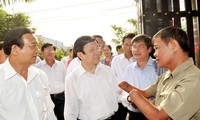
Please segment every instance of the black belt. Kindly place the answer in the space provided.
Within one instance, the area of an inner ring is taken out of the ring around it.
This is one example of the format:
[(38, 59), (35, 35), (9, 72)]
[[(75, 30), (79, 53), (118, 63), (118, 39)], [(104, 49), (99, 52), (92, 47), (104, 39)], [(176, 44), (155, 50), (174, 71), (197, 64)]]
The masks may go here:
[(63, 92), (55, 94), (51, 94), (51, 98), (53, 98), (58, 99), (56, 98), (60, 99), (64, 99), (64, 90)]

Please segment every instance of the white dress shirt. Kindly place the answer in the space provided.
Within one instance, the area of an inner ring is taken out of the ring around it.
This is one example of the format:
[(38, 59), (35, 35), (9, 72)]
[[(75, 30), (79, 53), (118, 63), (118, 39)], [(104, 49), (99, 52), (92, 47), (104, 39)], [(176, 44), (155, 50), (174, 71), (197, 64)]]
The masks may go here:
[(32, 66), (31, 65), (28, 69), (28, 79), (26, 80), (13, 69), (9, 62), (9, 58), (4, 63), (0, 65), (0, 116), (0, 120), (54, 120), (55, 118), (53, 110), (54, 106), (53, 102), (51, 100), (49, 92), (48, 79), (44, 72)]
[(118, 109), (118, 103), (120, 88), (119, 90), (117, 79), (114, 74), (110, 67), (99, 63), (96, 69), (94, 74), (88, 72), (83, 68), (81, 64), (72, 72), (68, 75), (66, 76), (65, 91), (65, 111), (64, 109), (65, 120), (77, 120), (77, 118), (81, 119), (82, 120), (100, 120), (105, 119), (109, 117), (115, 113)]
[(111, 66), (112, 71), (113, 70), (119, 81), (120, 82), (124, 80), (124, 72), (127, 66), (134, 62), (135, 60), (133, 57), (128, 60), (125, 56), (124, 53), (116, 56), (114, 56), (114, 58), (112, 59)]
[(47, 75), (49, 80), (50, 88), (50, 92), (51, 94), (55, 94), (60, 93), (64, 91), (65, 78), (66, 74), (66, 68), (64, 64), (65, 63), (60, 62), (62, 61), (55, 60), (55, 62), (52, 66), (51, 68), (48, 64), (47, 64), (45, 60), (43, 60), (37, 64), (36, 63), (36, 67), (44, 71)]
[[(158, 76), (156, 72), (157, 70), (157, 66), (155, 61), (150, 57), (147, 64), (143, 70), (138, 66), (137, 62), (134, 62), (128, 66), (127, 67), (124, 74), (124, 80), (130, 84), (138, 88), (143, 89), (144, 89), (155, 82), (158, 78)], [(135, 112), (139, 112), (139, 110), (134, 108), (131, 104), (127, 102), (125, 103), (128, 103), (127, 108), (131, 111)], [(127, 98), (127, 97), (128, 96), (124, 97)], [(128, 100), (126, 99), (125, 99), (126, 101)], [(123, 104), (124, 106), (124, 103)]]

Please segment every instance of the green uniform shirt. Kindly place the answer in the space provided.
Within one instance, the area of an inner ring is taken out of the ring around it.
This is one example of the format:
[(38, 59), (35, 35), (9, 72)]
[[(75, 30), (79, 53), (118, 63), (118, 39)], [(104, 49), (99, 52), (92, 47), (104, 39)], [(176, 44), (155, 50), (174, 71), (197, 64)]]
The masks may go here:
[(168, 115), (174, 120), (200, 120), (200, 71), (194, 64), (192, 59), (189, 59), (175, 69), (172, 73), (169, 71), (165, 72), (162, 76), (159, 77), (157, 82), (148, 88), (148, 92), (155, 96), (156, 96), (155, 106), (161, 106)]

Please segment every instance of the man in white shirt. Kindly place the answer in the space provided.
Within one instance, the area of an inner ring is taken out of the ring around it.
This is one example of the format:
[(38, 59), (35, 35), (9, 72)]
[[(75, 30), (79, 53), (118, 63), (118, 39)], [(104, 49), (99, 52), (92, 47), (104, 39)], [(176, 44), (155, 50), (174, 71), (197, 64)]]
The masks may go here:
[(0, 96), (1, 94), (0, 101), (0, 119), (3, 120), (54, 120), (55, 118), (53, 110), (54, 106), (53, 102), (51, 100), (49, 92), (48, 79), (44, 72), (32, 66), (33, 62), (34, 63), (39, 52), (38, 45), (38, 41), (29, 28), (14, 28), (8, 32), (5, 38), (4, 45), (4, 51), (7, 56), (8, 54), (8, 59), (4, 63), (0, 65)]
[(36, 63), (36, 67), (44, 71), (47, 75), (49, 79), (50, 86), (50, 90), (51, 98), (53, 101), (55, 105), (54, 111), (57, 118), (57, 120), (64, 120), (64, 114), (63, 116), (64, 108), (64, 88), (66, 72), (66, 68), (64, 64), (60, 61), (54, 59), (56, 52), (55, 53), (56, 48), (52, 45), (54, 44), (46, 43), (44, 44), (43, 44), (41, 48), (42, 54), (44, 58), (45, 59), (37, 64)]
[[(130, 34), (125, 35), (122, 40), (122, 45), (124, 49), (124, 53), (120, 54), (121, 55), (114, 56), (114, 58), (112, 60), (111, 65), (111, 69), (113, 70), (119, 81), (120, 83), (123, 79), (124, 81), (124, 72), (127, 66), (135, 61), (135, 59), (133, 57), (131, 49), (131, 42), (132, 38), (136, 35), (132, 33), (128, 33)], [(120, 120), (124, 120), (126, 117), (127, 113), (127, 109), (120, 103), (119, 104), (119, 108), (118, 112), (121, 116), (120, 115)]]
[[(69, 64), (67, 68), (67, 75), (71, 72), (80, 64), (80, 60), (77, 56), (76, 54), (78, 53), (74, 52), (73, 51), (73, 56), (74, 60), (73, 58), (72, 60)], [(95, 38), (98, 43), (100, 48), (101, 48), (100, 51), (100, 57), (102, 54), (102, 52), (105, 45), (105, 41), (104, 41), (102, 36), (100, 35), (94, 35), (91, 37)]]
[(65, 116), (65, 120), (78, 120), (76, 119), (85, 120), (119, 120), (115, 113), (118, 109), (118, 100), (120, 100), (119, 94), (120, 90), (118, 86), (117, 87), (118, 82), (116, 77), (110, 68), (110, 67), (104, 65), (100, 63), (100, 59), (101, 51), (95, 39), (89, 36), (81, 36), (75, 41), (74, 48), (74, 52), (76, 52), (78, 57), (81, 61), (81, 64), (78, 65), (77, 68), (68, 75), (65, 80), (65, 110), (64, 114)]
[(124, 72), (126, 67), (130, 64), (134, 62), (136, 60), (133, 57), (131, 49), (131, 42), (132, 38), (136, 35), (132, 33), (128, 33), (130, 34), (125, 35), (122, 40), (122, 44), (124, 51), (125, 52), (119, 55), (115, 56), (114, 57), (112, 61), (111, 66), (111, 67), (117, 77), (120, 81), (118, 82), (121, 82), (124, 78)]

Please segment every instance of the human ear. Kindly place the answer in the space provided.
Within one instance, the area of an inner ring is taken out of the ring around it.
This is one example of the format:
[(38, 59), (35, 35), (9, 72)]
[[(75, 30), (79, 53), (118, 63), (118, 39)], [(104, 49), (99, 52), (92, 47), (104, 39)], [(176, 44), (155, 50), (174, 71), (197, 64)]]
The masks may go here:
[(16, 45), (12, 45), (11, 50), (11, 54), (16, 55), (17, 55), (19, 47)]
[(83, 53), (81, 52), (77, 52), (77, 55), (81, 60), (83, 56)]
[(173, 39), (173, 40), (170, 41), (168, 47), (169, 45), (169, 47), (173, 52), (177, 52), (177, 51), (179, 47), (179, 45), (177, 41)]
[(152, 49), (152, 47), (149, 47), (148, 50), (149, 53), (151, 53)]

